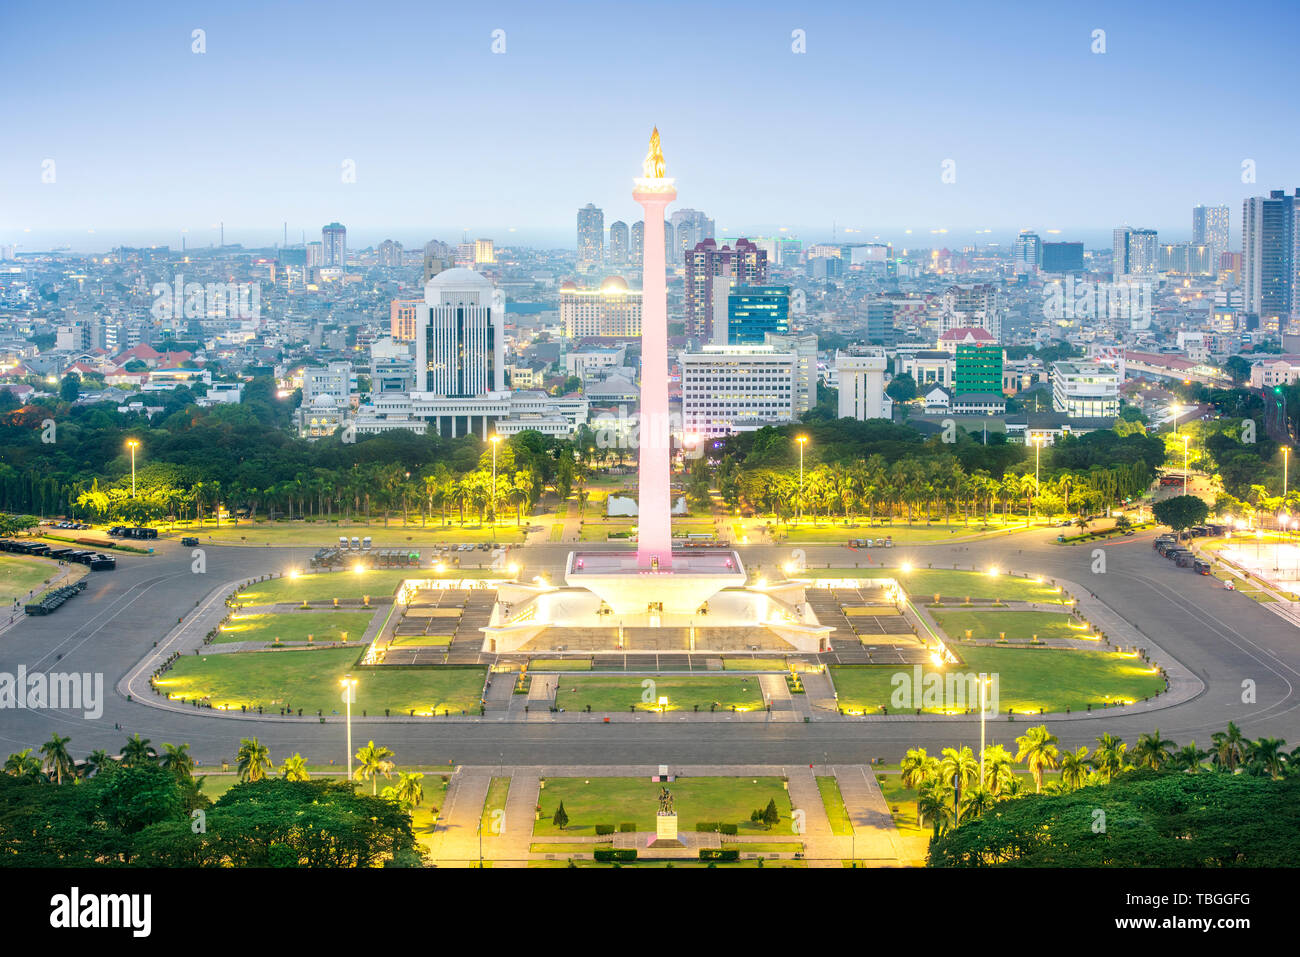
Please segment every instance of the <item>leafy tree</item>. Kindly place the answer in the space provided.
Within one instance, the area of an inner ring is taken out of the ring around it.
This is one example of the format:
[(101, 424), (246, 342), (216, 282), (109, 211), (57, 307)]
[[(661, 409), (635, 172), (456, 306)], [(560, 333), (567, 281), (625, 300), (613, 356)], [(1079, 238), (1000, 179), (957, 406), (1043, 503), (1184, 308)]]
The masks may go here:
[(70, 403), (75, 402), (79, 396), (81, 381), (80, 376), (74, 372), (70, 372), (65, 375), (60, 384), (59, 395), (62, 401)]
[(770, 829), (779, 823), (780, 819), (780, 814), (774, 799), (770, 799), (762, 814), (762, 821), (766, 827)]
[(562, 800), (553, 815), (552, 822), (555, 827), (562, 829), (566, 828), (569, 822), (569, 819)]
[(914, 377), (909, 373), (904, 372), (894, 376), (886, 389), (887, 395), (896, 402), (908, 402), (916, 398), (918, 394), (918, 389)]
[(1208, 514), (1208, 505), (1197, 496), (1181, 495), (1172, 497), (1156, 503), (1153, 507), (1153, 514), (1160, 523), (1168, 526), (1175, 531), (1181, 531), (1204, 522)]
[(140, 735), (137, 733), (129, 739), (123, 748), (120, 761), (121, 767), (132, 768), (155, 764), (157, 760), (157, 752), (152, 746), (149, 739), (142, 739)]

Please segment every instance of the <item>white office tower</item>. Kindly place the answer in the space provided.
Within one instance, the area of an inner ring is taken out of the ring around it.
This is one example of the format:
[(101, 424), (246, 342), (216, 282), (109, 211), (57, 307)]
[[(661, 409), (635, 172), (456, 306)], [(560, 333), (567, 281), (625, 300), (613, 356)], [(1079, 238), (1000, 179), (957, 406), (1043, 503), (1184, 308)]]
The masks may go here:
[(1042, 263), (1042, 240), (1034, 231), (1024, 230), (1019, 233), (1016, 241), (1014, 261), (1014, 271), (1018, 274), (1028, 273), (1036, 275)]
[(1229, 235), (1230, 215), (1228, 206), (1207, 206), (1199, 205), (1193, 208), (1192, 221), (1192, 244), (1197, 245), (1205, 245), (1210, 247), (1210, 255), (1213, 272), (1217, 274), (1221, 254), (1229, 250)]
[(416, 391), (443, 397), (473, 397), (504, 390), (504, 296), (486, 277), (468, 268), (453, 268), (439, 273), (425, 285), (425, 304), (418, 309), (415, 345)]
[(705, 345), (700, 352), (680, 354), (683, 434), (716, 437), (794, 421), (797, 396), (797, 358), (793, 353), (776, 351), (771, 345)]
[(885, 394), (884, 376), (887, 364), (887, 358), (883, 351), (865, 355), (852, 355), (836, 351), (835, 366), (838, 391), (838, 418), (871, 419), (890, 418), (892, 414), (892, 402)]

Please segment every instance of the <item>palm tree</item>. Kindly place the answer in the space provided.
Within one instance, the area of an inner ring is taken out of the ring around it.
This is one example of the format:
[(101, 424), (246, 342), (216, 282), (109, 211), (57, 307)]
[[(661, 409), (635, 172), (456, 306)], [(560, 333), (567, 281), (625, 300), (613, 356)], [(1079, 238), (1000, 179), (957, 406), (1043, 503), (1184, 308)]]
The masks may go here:
[(281, 767), (281, 777), (288, 781), (308, 781), (310, 777), (305, 760), (299, 753), (295, 754), (285, 759)]
[(1213, 749), (1211, 759), (1216, 768), (1222, 771), (1233, 772), (1245, 762), (1250, 743), (1245, 739), (1240, 730), (1233, 722), (1228, 722), (1227, 732), (1217, 732), (1212, 735)]
[(392, 788), (395, 801), (410, 813), (422, 804), (424, 796), (423, 779), (425, 774), (418, 772), (400, 772), (397, 784)]
[(1252, 743), (1251, 752), (1250, 771), (1254, 774), (1266, 774), (1274, 780), (1280, 779), (1285, 772), (1287, 763), (1287, 755), (1281, 750), (1286, 740), (1275, 738), (1260, 738)]
[(42, 780), (41, 767), (41, 761), (31, 753), (33, 749), (29, 747), (15, 754), (11, 754), (6, 760), (4, 766), (4, 772), (14, 777), (30, 780)]
[(1045, 725), (1029, 728), (1023, 735), (1016, 738), (1018, 750), (1015, 756), (1015, 762), (1025, 761), (1034, 780), (1036, 793), (1042, 793), (1044, 770), (1056, 769), (1059, 765), (1060, 751), (1058, 747), (1058, 737), (1049, 733)]
[(1167, 739), (1162, 738), (1158, 728), (1151, 734), (1141, 734), (1132, 752), (1133, 763), (1136, 767), (1160, 770), (1170, 761), (1174, 743)]
[(102, 749), (98, 749), (91, 752), (85, 760), (83, 768), (83, 773), (87, 776), (97, 775), (114, 762), (108, 755), (106, 751)]
[(70, 741), (70, 737), (60, 737), (57, 733), (53, 733), (49, 741), (42, 745), (39, 750), (44, 757), (43, 766), (47, 773), (52, 775), (56, 784), (62, 784), (64, 777), (73, 777), (73, 761), (65, 746)]
[(1172, 768), (1189, 772), (1195, 773), (1201, 770), (1201, 764), (1212, 752), (1199, 749), (1194, 740), (1190, 744), (1183, 747), (1173, 754), (1170, 763)]
[(925, 782), (919, 790), (917, 800), (918, 824), (923, 824), (927, 817), (931, 823), (933, 837), (937, 839), (947, 829), (951, 803), (954, 798), (954, 791), (950, 786), (937, 779)]
[[(962, 798), (962, 805), (955, 823), (960, 824), (973, 818), (977, 818), (991, 808), (996, 801), (994, 793), (986, 787), (975, 787)], [(1004, 766), (1010, 775), (1009, 766)]]
[(186, 744), (176, 745), (164, 742), (163, 747), (163, 754), (159, 761), (160, 767), (171, 772), (181, 781), (191, 778), (195, 763), (189, 752), (190, 745)]
[(979, 763), (970, 747), (964, 746), (959, 750), (952, 748), (943, 748), (939, 764), (939, 774), (943, 781), (951, 785), (955, 781), (958, 792), (964, 792), (979, 780)]
[(939, 768), (939, 762), (937, 758), (928, 755), (924, 748), (914, 748), (907, 751), (900, 765), (900, 781), (903, 787), (914, 790), (919, 790), (923, 784), (935, 778)]
[(1117, 775), (1121, 773), (1129, 766), (1126, 743), (1110, 734), (1106, 733), (1097, 738), (1098, 746), (1089, 762), (1097, 771), (1100, 776), (1108, 783)]
[(994, 797), (1002, 795), (1010, 786), (1015, 777), (1013, 766), (1014, 761), (1011, 754), (999, 743), (984, 748), (983, 755), (984, 779), (979, 790), (986, 790)]
[(273, 764), (268, 747), (261, 744), (257, 738), (243, 738), (237, 753), (237, 769), (241, 783), (259, 781), (264, 779), (273, 768)]
[(1061, 785), (1068, 790), (1076, 790), (1084, 786), (1088, 779), (1090, 763), (1088, 746), (1080, 746), (1076, 751), (1065, 751), (1061, 759)]
[(386, 778), (390, 778), (394, 765), (391, 759), (394, 755), (393, 751), (386, 747), (378, 746), (371, 740), (367, 745), (358, 750), (356, 757), (360, 764), (354, 772), (354, 777), (360, 780), (370, 780), (372, 784), (372, 795), (377, 793), (377, 777), (380, 773)]
[(128, 740), (122, 751), (120, 762), (123, 767), (138, 767), (153, 764), (157, 758), (157, 751), (152, 747), (149, 739), (142, 739), (138, 733)]

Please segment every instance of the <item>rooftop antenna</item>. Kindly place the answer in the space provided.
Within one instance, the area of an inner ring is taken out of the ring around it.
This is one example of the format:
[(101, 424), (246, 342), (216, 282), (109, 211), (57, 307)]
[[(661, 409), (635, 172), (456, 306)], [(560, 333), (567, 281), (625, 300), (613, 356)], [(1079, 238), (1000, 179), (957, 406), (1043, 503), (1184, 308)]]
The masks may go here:
[(220, 221), (220, 246), (224, 249), (224, 221)]

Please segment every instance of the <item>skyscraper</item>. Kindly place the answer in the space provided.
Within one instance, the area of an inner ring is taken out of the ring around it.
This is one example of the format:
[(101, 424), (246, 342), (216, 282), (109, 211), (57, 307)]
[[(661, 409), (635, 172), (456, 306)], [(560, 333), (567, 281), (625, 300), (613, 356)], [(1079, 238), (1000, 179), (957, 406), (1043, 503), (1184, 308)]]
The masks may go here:
[(1082, 272), (1084, 267), (1083, 242), (1049, 242), (1042, 245), (1042, 271), (1046, 273), (1059, 273)]
[(477, 239), (474, 243), (474, 261), (475, 265), (489, 265), (496, 264), (494, 244), (493, 240), (489, 239)]
[(1244, 304), (1246, 313), (1258, 316), (1261, 328), (1282, 330), (1286, 320), (1300, 320), (1300, 304), (1297, 300), (1297, 269), (1300, 264), (1300, 230), (1296, 227), (1300, 214), (1300, 189), (1296, 189), (1294, 196), (1288, 196), (1284, 190), (1272, 190), (1268, 197), (1251, 197), (1243, 202), (1243, 267), (1242, 282), (1245, 295)]
[(766, 253), (747, 239), (738, 240), (734, 249), (725, 245), (719, 248), (713, 239), (705, 239), (692, 248), (686, 257), (684, 290), (686, 335), (703, 340), (713, 340), (715, 295), (712, 281), (717, 277), (729, 277), (734, 285), (762, 286), (767, 282), (768, 266)]
[(333, 222), (322, 228), (323, 266), (337, 266), (341, 267), (346, 265), (346, 228), (338, 222)]
[(638, 221), (632, 225), (630, 232), (629, 251), (629, 261), (631, 265), (640, 265), (643, 261), (645, 221)]
[(609, 230), (609, 238), (608, 255), (609, 265), (615, 268), (620, 268), (626, 266), (628, 262), (629, 229), (626, 223), (620, 220), (611, 224)]
[(404, 257), (402, 243), (391, 240), (385, 240), (378, 246), (378, 259), (380, 267), (395, 268), (401, 267), (404, 263)]
[(603, 210), (589, 203), (577, 212), (577, 265), (579, 270), (599, 269), (603, 264), (604, 228)]
[(694, 209), (679, 209), (672, 214), (670, 222), (672, 229), (673, 241), (670, 247), (675, 251), (669, 261), (675, 263), (683, 262), (687, 252), (704, 240), (715, 238), (715, 223), (702, 212)]
[(767, 334), (785, 335), (789, 328), (790, 287), (785, 285), (773, 286), (755, 286), (737, 285), (730, 290), (727, 301), (728, 344), (755, 344), (764, 342)]
[(443, 397), (473, 397), (504, 389), (504, 298), (486, 277), (470, 269), (454, 268), (439, 273), (426, 284), (424, 304), (417, 308), (415, 335), (415, 360), (416, 391)]
[(1229, 249), (1230, 214), (1228, 206), (1209, 206), (1197, 205), (1192, 212), (1192, 244), (1197, 245), (1205, 245), (1211, 248), (1211, 259), (1216, 271), (1221, 254)]
[(885, 299), (871, 299), (866, 304), (866, 323), (867, 339), (870, 344), (891, 347), (897, 344), (897, 331), (895, 325), (895, 310), (893, 301)]
[(1001, 333), (1002, 300), (999, 288), (991, 284), (952, 285), (944, 291), (941, 310), (940, 333), (946, 333), (954, 329), (971, 328), (983, 329), (999, 341)]
[(1158, 235), (1156, 230), (1124, 227), (1113, 230), (1113, 280), (1118, 281), (1126, 279), (1149, 279), (1154, 280), (1158, 272)]
[(1042, 264), (1042, 242), (1040, 238), (1034, 231), (1022, 230), (1017, 237), (1015, 248), (1014, 269), (1017, 274), (1026, 273), (1036, 273)]

